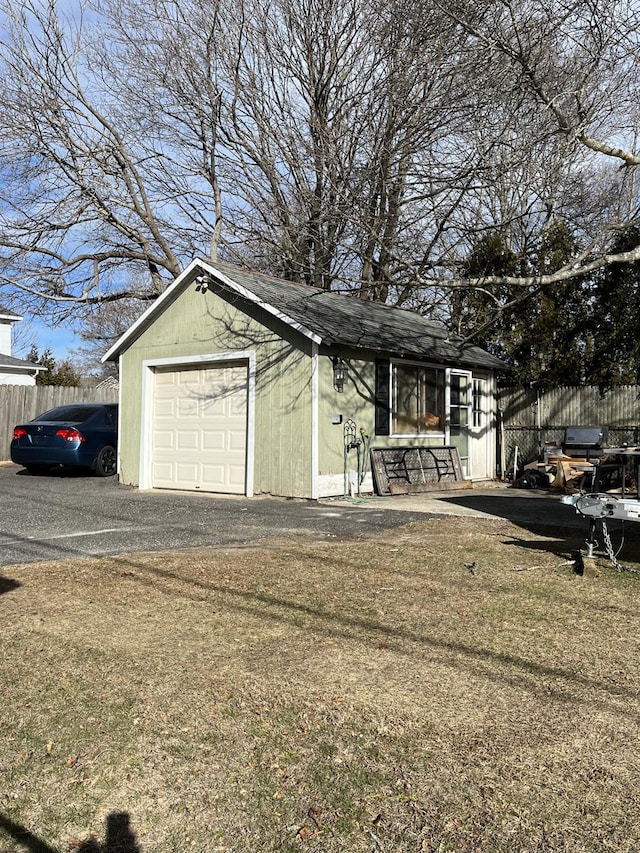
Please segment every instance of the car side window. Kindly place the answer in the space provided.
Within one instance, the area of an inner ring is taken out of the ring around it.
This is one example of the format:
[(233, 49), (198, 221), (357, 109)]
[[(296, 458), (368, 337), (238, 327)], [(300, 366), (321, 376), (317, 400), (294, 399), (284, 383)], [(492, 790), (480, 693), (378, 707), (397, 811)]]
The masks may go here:
[(108, 426), (116, 426), (116, 412), (113, 410), (107, 410), (105, 413), (105, 424)]

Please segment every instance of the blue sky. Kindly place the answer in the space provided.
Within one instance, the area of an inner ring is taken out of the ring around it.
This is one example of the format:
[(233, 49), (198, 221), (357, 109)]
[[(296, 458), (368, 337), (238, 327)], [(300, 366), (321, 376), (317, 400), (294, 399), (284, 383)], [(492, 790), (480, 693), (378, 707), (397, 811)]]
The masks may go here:
[(16, 335), (13, 352), (14, 356), (25, 358), (34, 343), (41, 355), (46, 348), (50, 349), (56, 361), (63, 361), (70, 357), (73, 362), (72, 351), (81, 346), (82, 342), (72, 329), (65, 324), (54, 326), (37, 318), (32, 318), (23, 313), (23, 320), (17, 324), (15, 331)]
[(74, 332), (67, 329), (64, 325), (53, 327), (41, 323), (35, 324), (34, 322), (33, 326), (38, 341), (37, 345), (40, 352), (49, 347), (57, 361), (64, 360), (70, 356), (70, 351), (78, 348), (81, 344), (81, 340), (76, 336)]

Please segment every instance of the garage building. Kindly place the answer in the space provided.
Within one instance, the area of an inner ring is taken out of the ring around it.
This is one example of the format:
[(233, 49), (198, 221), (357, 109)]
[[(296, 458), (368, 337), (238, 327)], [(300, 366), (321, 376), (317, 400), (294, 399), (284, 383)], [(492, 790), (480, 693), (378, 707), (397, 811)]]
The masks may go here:
[(345, 493), (346, 472), (356, 464), (349, 443), (362, 450), (361, 490), (372, 489), (371, 475), (365, 471), (369, 447), (457, 447), (465, 477), (478, 481), (495, 476), (495, 371), (505, 366), (492, 355), (448, 334), (443, 327), (413, 312), (197, 259), (181, 274), (103, 357), (120, 363), (119, 480), (143, 489), (158, 488), (250, 495), (261, 493), (314, 499)]

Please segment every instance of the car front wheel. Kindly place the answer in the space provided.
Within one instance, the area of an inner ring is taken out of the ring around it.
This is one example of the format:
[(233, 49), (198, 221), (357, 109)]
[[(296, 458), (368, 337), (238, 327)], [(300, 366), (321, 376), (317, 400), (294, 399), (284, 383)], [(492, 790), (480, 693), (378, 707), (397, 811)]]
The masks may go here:
[(98, 476), (105, 477), (114, 475), (116, 472), (117, 464), (116, 449), (110, 446), (105, 446), (98, 455), (95, 465), (95, 472)]

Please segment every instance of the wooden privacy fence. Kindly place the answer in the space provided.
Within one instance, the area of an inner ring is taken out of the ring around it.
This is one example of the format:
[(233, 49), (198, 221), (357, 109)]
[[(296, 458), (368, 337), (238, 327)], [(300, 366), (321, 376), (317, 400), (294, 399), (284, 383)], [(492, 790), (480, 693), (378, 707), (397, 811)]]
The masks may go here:
[[(498, 392), (499, 427), (498, 432), (498, 460), (509, 470), (517, 446), (519, 459), (525, 463), (541, 458), (545, 443), (561, 444), (565, 429), (571, 426), (604, 426), (609, 428), (609, 446), (640, 443), (640, 385), (615, 387), (603, 395), (596, 386), (562, 387), (541, 393), (535, 389), (503, 389)], [(499, 469), (498, 474), (504, 475), (504, 471)]]
[[(560, 444), (567, 426), (607, 426), (609, 430), (609, 445), (640, 444), (640, 385), (618, 387), (602, 395), (596, 387), (562, 387), (540, 393), (533, 389), (503, 389), (498, 392), (498, 460), (502, 460), (496, 473), (504, 477), (503, 467), (511, 464), (516, 446), (519, 458), (525, 463), (539, 458), (546, 441)], [(104, 387), (100, 389), (57, 386), (0, 385), (0, 461), (8, 461), (13, 427), (55, 406), (71, 402), (118, 402), (118, 389)]]
[(111, 388), (102, 389), (58, 386), (44, 386), (0, 385), (0, 461), (8, 461), (10, 457), (10, 446), (14, 426), (32, 419), (43, 412), (56, 406), (73, 402), (118, 402), (118, 390)]

